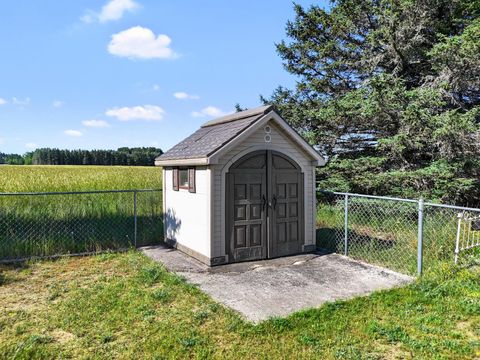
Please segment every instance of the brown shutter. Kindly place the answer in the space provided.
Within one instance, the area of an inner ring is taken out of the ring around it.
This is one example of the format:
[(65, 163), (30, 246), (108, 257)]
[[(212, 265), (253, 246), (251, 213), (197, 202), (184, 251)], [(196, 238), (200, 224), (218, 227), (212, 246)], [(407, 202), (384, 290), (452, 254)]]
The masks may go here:
[(189, 192), (194, 193), (196, 192), (195, 175), (195, 168), (189, 168), (188, 171), (188, 182)]
[(179, 169), (177, 168), (173, 168), (173, 189), (174, 191), (178, 191), (179, 189)]

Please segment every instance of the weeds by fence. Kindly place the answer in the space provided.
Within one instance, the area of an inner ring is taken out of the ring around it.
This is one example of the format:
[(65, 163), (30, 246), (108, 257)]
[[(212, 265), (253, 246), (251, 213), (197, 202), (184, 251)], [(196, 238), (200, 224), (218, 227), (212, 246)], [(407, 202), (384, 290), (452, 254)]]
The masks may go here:
[[(333, 192), (321, 192), (318, 199), (317, 226), (317, 245), (328, 250), (344, 254), (356, 259), (386, 267), (404, 273), (413, 275), (439, 267), (452, 266), (454, 259), (459, 214), (467, 210), (480, 215), (480, 209), (470, 209), (447, 205), (428, 203), (418, 200), (371, 196)], [(465, 264), (480, 258), (480, 247), (471, 246), (459, 255), (459, 263)]]
[(0, 260), (12, 260), (35, 257), (45, 257), (64, 254), (87, 253), (108, 250), (116, 250), (136, 246), (157, 244), (163, 239), (162, 190), (117, 190), (115, 191), (64, 192), (52, 193), (8, 193), (0, 194)]

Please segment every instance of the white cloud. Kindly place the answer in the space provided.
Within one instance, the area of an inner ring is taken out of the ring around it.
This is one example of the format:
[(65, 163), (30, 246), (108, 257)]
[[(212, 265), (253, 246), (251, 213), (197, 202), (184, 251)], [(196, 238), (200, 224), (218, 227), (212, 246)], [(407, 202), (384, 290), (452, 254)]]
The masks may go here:
[(82, 124), (87, 127), (100, 128), (106, 128), (110, 127), (110, 124), (107, 122), (103, 120), (86, 120), (82, 121)]
[(0, 144), (4, 144), (5, 141), (4, 138), (0, 137)]
[(207, 106), (201, 110), (192, 112), (191, 115), (194, 117), (204, 117), (208, 116), (213, 117), (218, 117), (223, 116), (229, 114), (228, 112), (225, 112), (218, 108), (213, 106)]
[(0, 98), (0, 106), (3, 105), (5, 105), (7, 102), (8, 101), (2, 98)]
[(152, 88), (153, 88), (154, 91), (159, 91), (160, 90), (160, 86), (158, 84), (154, 84)]
[(59, 100), (54, 100), (52, 103), (53, 107), (58, 108), (62, 107), (64, 104), (64, 102)]
[(23, 106), (28, 106), (30, 103), (30, 98), (28, 97), (22, 100), (15, 97), (12, 98), (12, 103), (16, 105)]
[(154, 58), (161, 59), (172, 59), (178, 56), (169, 46), (172, 40), (167, 35), (161, 34), (157, 36), (150, 29), (139, 26), (136, 26), (112, 35), (108, 48), (109, 53), (121, 57), (126, 57), (132, 59), (150, 59)]
[(142, 106), (126, 107), (118, 108), (114, 108), (107, 110), (105, 114), (111, 117), (115, 117), (119, 120), (124, 121), (137, 120), (156, 121), (161, 121), (165, 112), (161, 107), (154, 105), (144, 105)]
[(82, 132), (81, 132), (77, 130), (73, 130), (69, 129), (70, 130), (65, 130), (64, 133), (65, 134), (72, 137), (81, 137), (83, 135)]
[(37, 148), (38, 147), (36, 143), (30, 142), (28, 143), (26, 143), (25, 146), (27, 149), (33, 150)]
[(131, 0), (111, 0), (104, 5), (99, 13), (95, 12), (91, 10), (87, 10), (80, 20), (85, 23), (91, 23), (97, 21), (101, 23), (104, 23), (109, 21), (118, 20), (122, 18), (125, 12), (131, 12), (140, 6), (135, 1)]
[(121, 19), (126, 11), (132, 11), (139, 6), (137, 3), (131, 0), (112, 0), (103, 6), (101, 11), (99, 15), (99, 22), (105, 22), (113, 20), (117, 20)]
[(176, 92), (172, 95), (176, 98), (179, 99), (198, 99), (201, 98), (197, 95), (187, 94), (189, 93), (183, 92)]

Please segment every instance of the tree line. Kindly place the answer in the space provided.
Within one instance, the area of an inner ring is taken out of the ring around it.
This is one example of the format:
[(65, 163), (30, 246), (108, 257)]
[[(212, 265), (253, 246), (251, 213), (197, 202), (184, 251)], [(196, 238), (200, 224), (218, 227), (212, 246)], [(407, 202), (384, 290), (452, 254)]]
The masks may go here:
[(130, 166), (153, 166), (155, 158), (163, 153), (161, 149), (153, 147), (137, 147), (133, 148), (123, 147), (116, 150), (65, 150), (53, 148), (44, 148), (38, 149), (33, 152), (24, 153), (24, 155), (0, 153), (0, 164), (23, 165), (79, 165)]
[(320, 188), (360, 193), (434, 199), (468, 205), (480, 205), (480, 6), (480, 1), (462, 0), (334, 0), (328, 10), (316, 5), (306, 8), (295, 4), (296, 17), (285, 25), (288, 39), (277, 44), (277, 49), (287, 71), (297, 77), (295, 88), (278, 87), (269, 98), (262, 97), (263, 102), (274, 104), (285, 119), (328, 158), (328, 164), (319, 170), (318, 176)]

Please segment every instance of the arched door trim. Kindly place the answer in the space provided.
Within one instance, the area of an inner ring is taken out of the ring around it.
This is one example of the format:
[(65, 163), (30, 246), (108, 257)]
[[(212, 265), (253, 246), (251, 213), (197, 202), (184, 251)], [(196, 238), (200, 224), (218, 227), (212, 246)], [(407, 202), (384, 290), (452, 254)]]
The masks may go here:
[[(222, 167), (221, 174), (221, 198), (220, 227), (221, 231), (220, 236), (220, 253), (226, 255), (228, 254), (225, 246), (226, 242), (226, 217), (225, 213), (226, 207), (226, 191), (225, 187), (226, 183), (226, 175), (229, 171), (231, 166), (242, 157), (252, 152), (262, 150), (272, 150), (284, 154), (283, 149), (271, 143), (259, 145), (251, 146), (235, 155)], [(287, 155), (299, 165), (304, 176), (304, 189), (306, 189), (306, 180), (309, 175), (304, 165), (304, 162), (294, 154)], [(307, 195), (308, 191), (304, 191), (304, 213), (306, 214)], [(305, 220), (305, 229), (304, 234), (308, 233), (307, 224)], [(214, 252), (213, 247), (210, 251)]]

